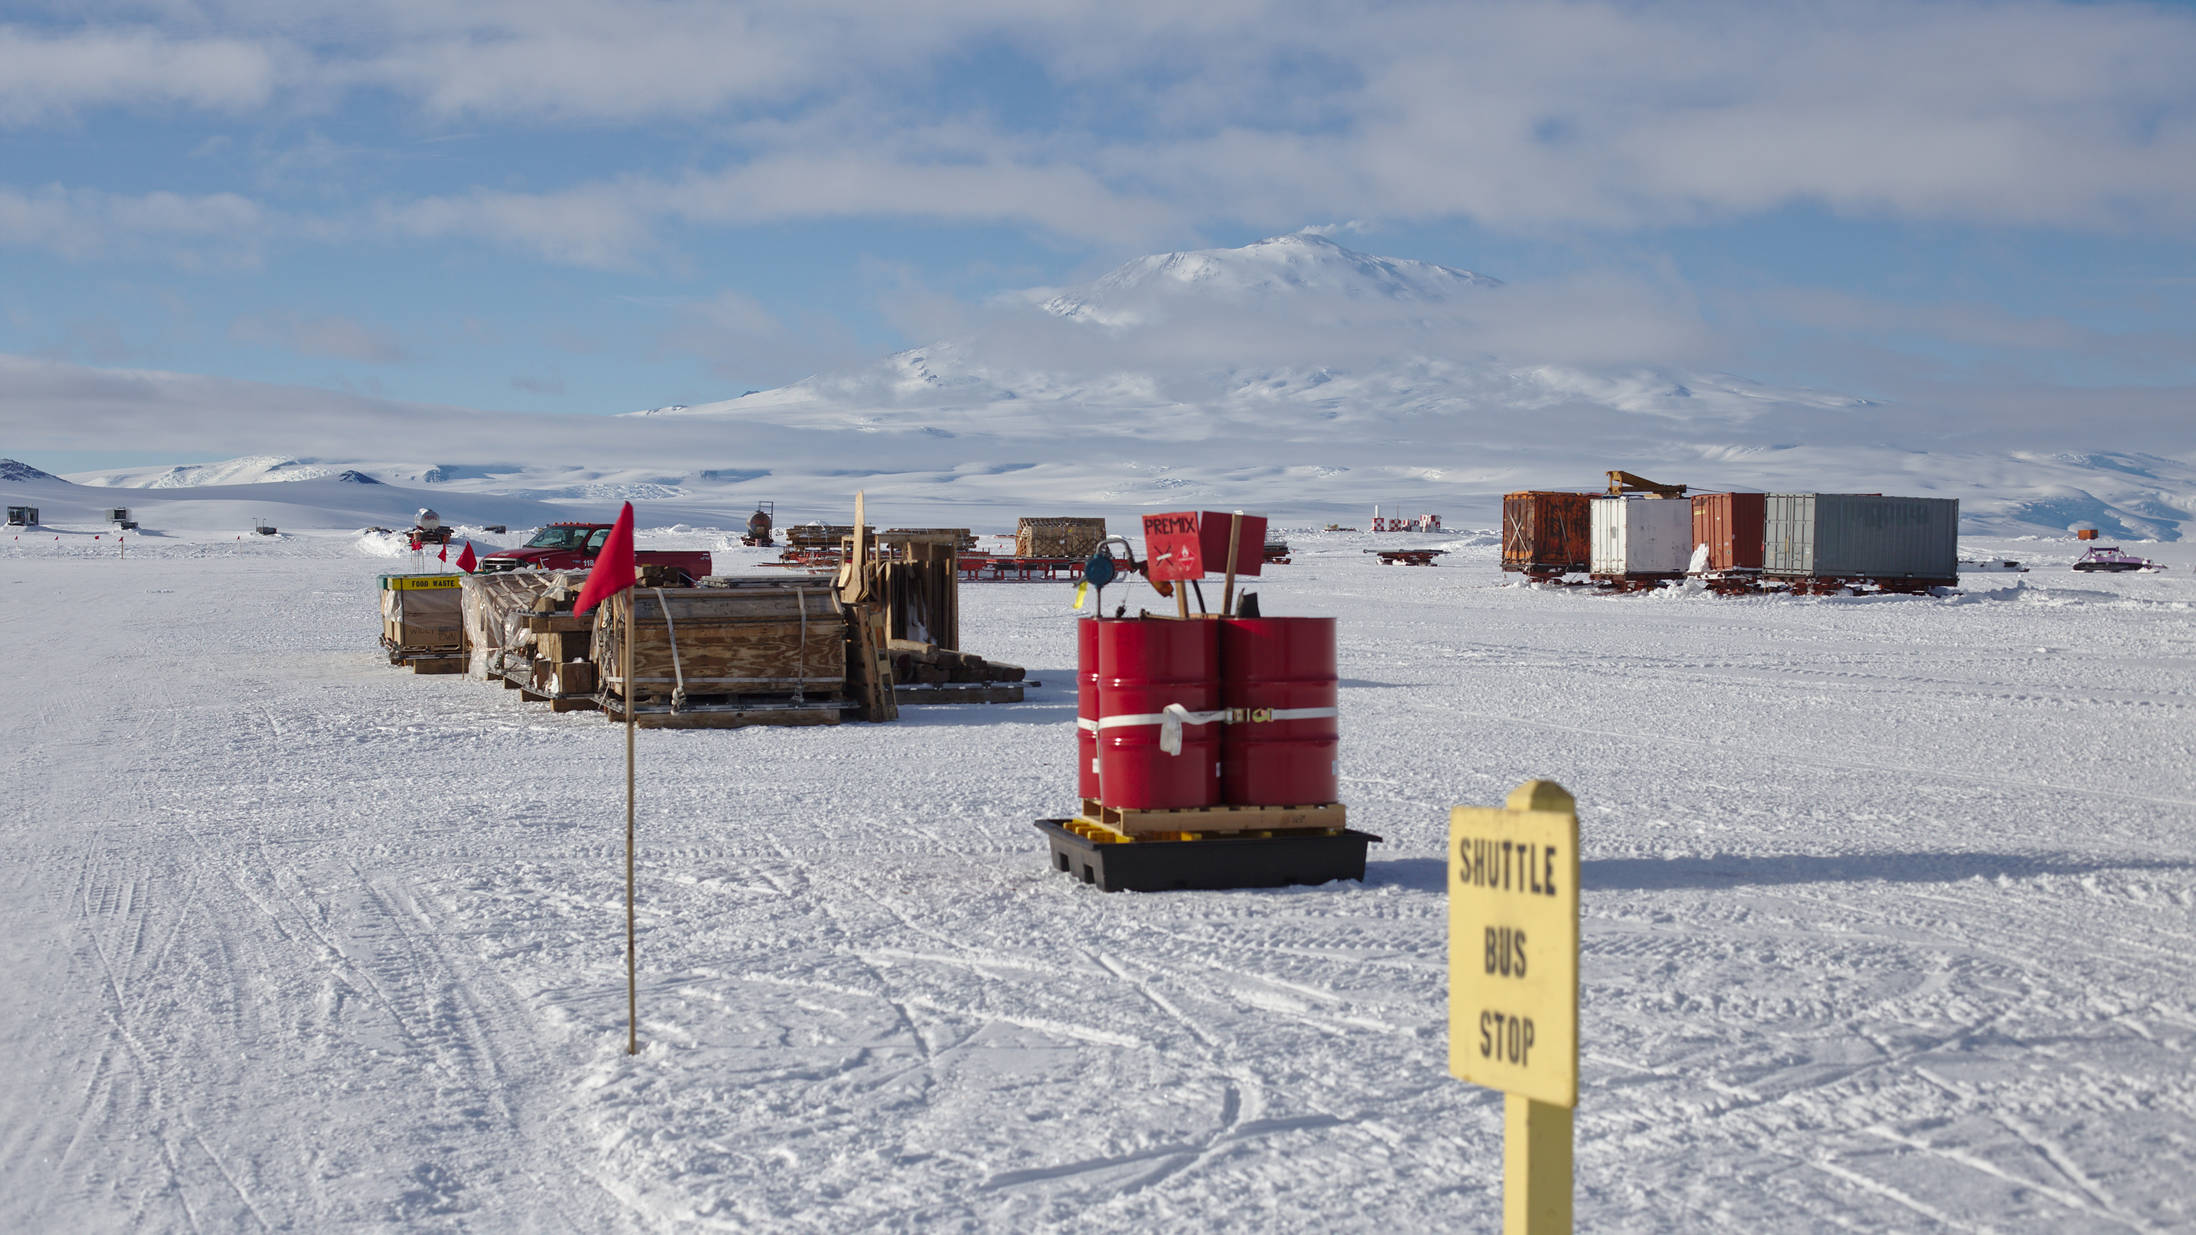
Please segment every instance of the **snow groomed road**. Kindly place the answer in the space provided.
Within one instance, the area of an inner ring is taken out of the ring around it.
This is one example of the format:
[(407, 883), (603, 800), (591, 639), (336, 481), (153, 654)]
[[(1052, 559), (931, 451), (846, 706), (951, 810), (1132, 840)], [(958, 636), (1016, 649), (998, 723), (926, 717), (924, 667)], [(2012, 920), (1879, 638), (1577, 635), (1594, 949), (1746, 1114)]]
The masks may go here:
[(0, 1034), (14, 1067), (0, 1107), (0, 1229), (28, 1231), (944, 1229), (1471, 1230), (1499, 1222), (1500, 1098), (1446, 1075), (1444, 845), (1449, 804), (1495, 804), (1526, 778), (1555, 778), (1579, 798), (1585, 857), (1577, 1213), (1582, 1231), (2175, 1231), (2196, 1223), (2196, 598), (2191, 575), (2081, 577), (2051, 543), (1995, 547), (2055, 561), (1950, 598), (1730, 599), (1502, 587), (1485, 539), (1460, 536), (1436, 570), (1383, 570), (1355, 537), (1290, 536), (1300, 556), (1258, 584), (1267, 611), (1341, 617), (1344, 792), (1356, 826), (1383, 836), (1360, 887), (1108, 897), (1051, 872), (1031, 820), (1072, 806), (1073, 620), (1066, 585), (965, 587), (964, 642), (1045, 682), (1022, 706), (911, 709), (894, 725), (641, 735), (641, 1056), (623, 1055), (622, 734), (595, 714), (554, 715), (476, 681), (400, 674), (374, 648), (376, 559), (336, 535), (261, 543), (133, 541), (127, 563), (69, 546), (0, 554), (0, 632), (9, 647)]

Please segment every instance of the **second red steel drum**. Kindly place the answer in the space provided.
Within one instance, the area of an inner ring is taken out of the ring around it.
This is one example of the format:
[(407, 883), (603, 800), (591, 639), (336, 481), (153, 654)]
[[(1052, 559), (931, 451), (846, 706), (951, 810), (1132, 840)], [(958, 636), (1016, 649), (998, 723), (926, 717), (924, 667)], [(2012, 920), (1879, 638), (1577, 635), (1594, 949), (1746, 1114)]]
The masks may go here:
[(1098, 766), (1096, 722), (1099, 716), (1098, 633), (1102, 620), (1093, 618), (1078, 620), (1078, 706), (1077, 741), (1078, 793), (1083, 800), (1100, 799), (1100, 776)]
[(1158, 619), (1114, 619), (1089, 623), (1098, 627), (1098, 701), (1101, 723), (1121, 717), (1152, 717), (1151, 721), (1108, 725), (1098, 733), (1101, 798), (1106, 805), (1126, 809), (1183, 809), (1213, 806), (1220, 802), (1218, 765), (1223, 725), (1215, 723), (1182, 724), (1180, 753), (1169, 754), (1161, 747), (1163, 727), (1156, 719), (1170, 703), (1193, 712), (1211, 712), (1219, 707), (1219, 622)]
[(1220, 622), (1221, 706), (1231, 711), (1230, 721), (1222, 728), (1222, 802), (1231, 805), (1308, 805), (1338, 801), (1338, 687), (1335, 619), (1318, 617), (1227, 619)]

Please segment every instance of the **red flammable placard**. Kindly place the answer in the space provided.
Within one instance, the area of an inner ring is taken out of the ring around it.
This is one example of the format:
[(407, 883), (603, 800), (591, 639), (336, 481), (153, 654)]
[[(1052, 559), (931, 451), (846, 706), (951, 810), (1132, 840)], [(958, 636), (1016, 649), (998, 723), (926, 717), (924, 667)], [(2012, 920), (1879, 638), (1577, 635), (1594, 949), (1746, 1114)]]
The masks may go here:
[[(1236, 517), (1224, 511), (1151, 513), (1143, 517), (1148, 578), (1169, 581), (1200, 579), (1207, 573), (1222, 573), (1227, 569), (1229, 530)], [(1245, 515), (1241, 516), (1235, 572), (1239, 575), (1260, 575), (1267, 517)]]

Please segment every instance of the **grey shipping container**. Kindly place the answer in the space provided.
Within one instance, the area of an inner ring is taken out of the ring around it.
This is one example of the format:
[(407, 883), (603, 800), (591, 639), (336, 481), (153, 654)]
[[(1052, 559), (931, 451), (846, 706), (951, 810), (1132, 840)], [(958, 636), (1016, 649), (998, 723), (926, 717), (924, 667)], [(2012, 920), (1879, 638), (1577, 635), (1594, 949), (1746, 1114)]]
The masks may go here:
[(1956, 583), (1957, 577), (1958, 500), (1948, 499), (1824, 493), (1772, 494), (1766, 496), (1763, 574), (1790, 578), (1899, 580)]

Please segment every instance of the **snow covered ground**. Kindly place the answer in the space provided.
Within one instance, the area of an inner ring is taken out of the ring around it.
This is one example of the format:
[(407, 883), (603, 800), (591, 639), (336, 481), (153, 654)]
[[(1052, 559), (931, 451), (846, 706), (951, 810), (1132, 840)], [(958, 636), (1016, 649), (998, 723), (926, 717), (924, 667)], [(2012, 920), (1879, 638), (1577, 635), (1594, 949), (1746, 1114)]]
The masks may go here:
[(2076, 576), (2074, 541), (1972, 541), (1964, 549), (2037, 562), (1948, 598), (1734, 599), (1502, 587), (1491, 537), (1459, 536), (1436, 570), (1374, 566), (1366, 535), (1295, 534), (1300, 557), (1258, 585), (1267, 611), (1342, 618), (1344, 785), (1355, 825), (1382, 836), (1362, 886), (1110, 897), (1051, 872), (1031, 820), (1072, 806), (1073, 616), (1064, 585), (964, 588), (964, 644), (1043, 680), (1021, 706), (911, 709), (895, 725), (641, 734), (641, 1055), (624, 1056), (621, 731), (593, 714), (553, 715), (472, 680), (399, 674), (376, 651), (375, 557), (352, 535), (167, 538), (0, 543), (0, 632), (10, 651), (0, 1029), (12, 1075), (0, 1098), (0, 1230), (1492, 1230), (1499, 1224), (1500, 1099), (1445, 1075), (1443, 844), (1450, 803), (1495, 803), (1525, 778), (1553, 777), (1579, 797), (1586, 854), (1577, 1198), (1582, 1231), (2196, 1230), (2196, 550), (2150, 544), (2166, 575)]

